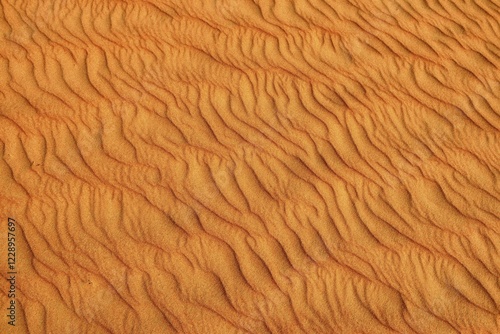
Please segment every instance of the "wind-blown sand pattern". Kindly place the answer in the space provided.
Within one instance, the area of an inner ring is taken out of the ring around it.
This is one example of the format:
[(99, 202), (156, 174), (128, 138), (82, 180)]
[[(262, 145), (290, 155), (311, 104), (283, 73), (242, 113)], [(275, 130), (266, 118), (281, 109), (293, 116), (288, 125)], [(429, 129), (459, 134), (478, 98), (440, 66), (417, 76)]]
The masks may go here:
[[(342, 0), (108, 1), (1, 0), (0, 5), (0, 270), (1, 333), (185, 333), (189, 334), (288, 333), (500, 333), (500, 1), (396, 0), (350, 1)], [(8, 325), (9, 288), (7, 258), (8, 217), (16, 220), (16, 327)]]

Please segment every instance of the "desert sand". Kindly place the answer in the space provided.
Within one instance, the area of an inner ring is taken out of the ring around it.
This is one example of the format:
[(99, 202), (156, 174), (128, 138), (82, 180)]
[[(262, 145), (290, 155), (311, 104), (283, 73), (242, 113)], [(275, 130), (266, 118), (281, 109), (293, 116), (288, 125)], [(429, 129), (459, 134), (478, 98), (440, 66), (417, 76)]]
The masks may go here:
[(369, 0), (223, 0), (95, 1), (1, 0), (0, 5), (0, 273), (0, 333), (102, 333), (271, 334), (500, 333), (500, 0)]

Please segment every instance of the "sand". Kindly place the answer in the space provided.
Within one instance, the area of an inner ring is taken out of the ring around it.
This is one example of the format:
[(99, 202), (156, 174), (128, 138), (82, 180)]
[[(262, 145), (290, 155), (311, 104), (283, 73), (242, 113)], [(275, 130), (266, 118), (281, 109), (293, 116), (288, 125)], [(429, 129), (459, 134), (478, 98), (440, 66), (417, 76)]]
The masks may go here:
[(500, 1), (494, 0), (453, 1), (355, 0), (90, 1), (4, 0), (0, 2), (0, 273), (0, 333), (184, 333), (188, 334), (473, 333), (500, 333)]

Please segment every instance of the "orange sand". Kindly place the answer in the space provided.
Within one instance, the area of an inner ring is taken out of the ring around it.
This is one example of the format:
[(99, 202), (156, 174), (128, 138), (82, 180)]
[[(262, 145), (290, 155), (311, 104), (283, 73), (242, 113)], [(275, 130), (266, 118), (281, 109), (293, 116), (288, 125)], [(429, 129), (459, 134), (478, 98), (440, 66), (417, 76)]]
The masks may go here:
[[(0, 333), (154, 333), (219, 334), (442, 333), (500, 333), (500, 1), (345, 0), (99, 1), (4, 0), (0, 2), (0, 273)], [(9, 298), (8, 217), (15, 219), (15, 298)], [(16, 302), (15, 327), (8, 324), (10, 300)]]

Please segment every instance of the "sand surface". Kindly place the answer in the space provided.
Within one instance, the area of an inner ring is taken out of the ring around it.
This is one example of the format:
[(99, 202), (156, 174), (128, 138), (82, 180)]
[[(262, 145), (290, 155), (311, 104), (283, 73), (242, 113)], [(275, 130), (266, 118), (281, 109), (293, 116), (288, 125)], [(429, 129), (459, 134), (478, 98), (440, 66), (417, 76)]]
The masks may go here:
[[(500, 333), (500, 0), (202, 0), (118, 1), (0, 0), (0, 306), (0, 333), (116, 333), (257, 334)], [(8, 323), (12, 300), (15, 305), (15, 327)], [(9, 262), (8, 248), (16, 256), (13, 268)]]

